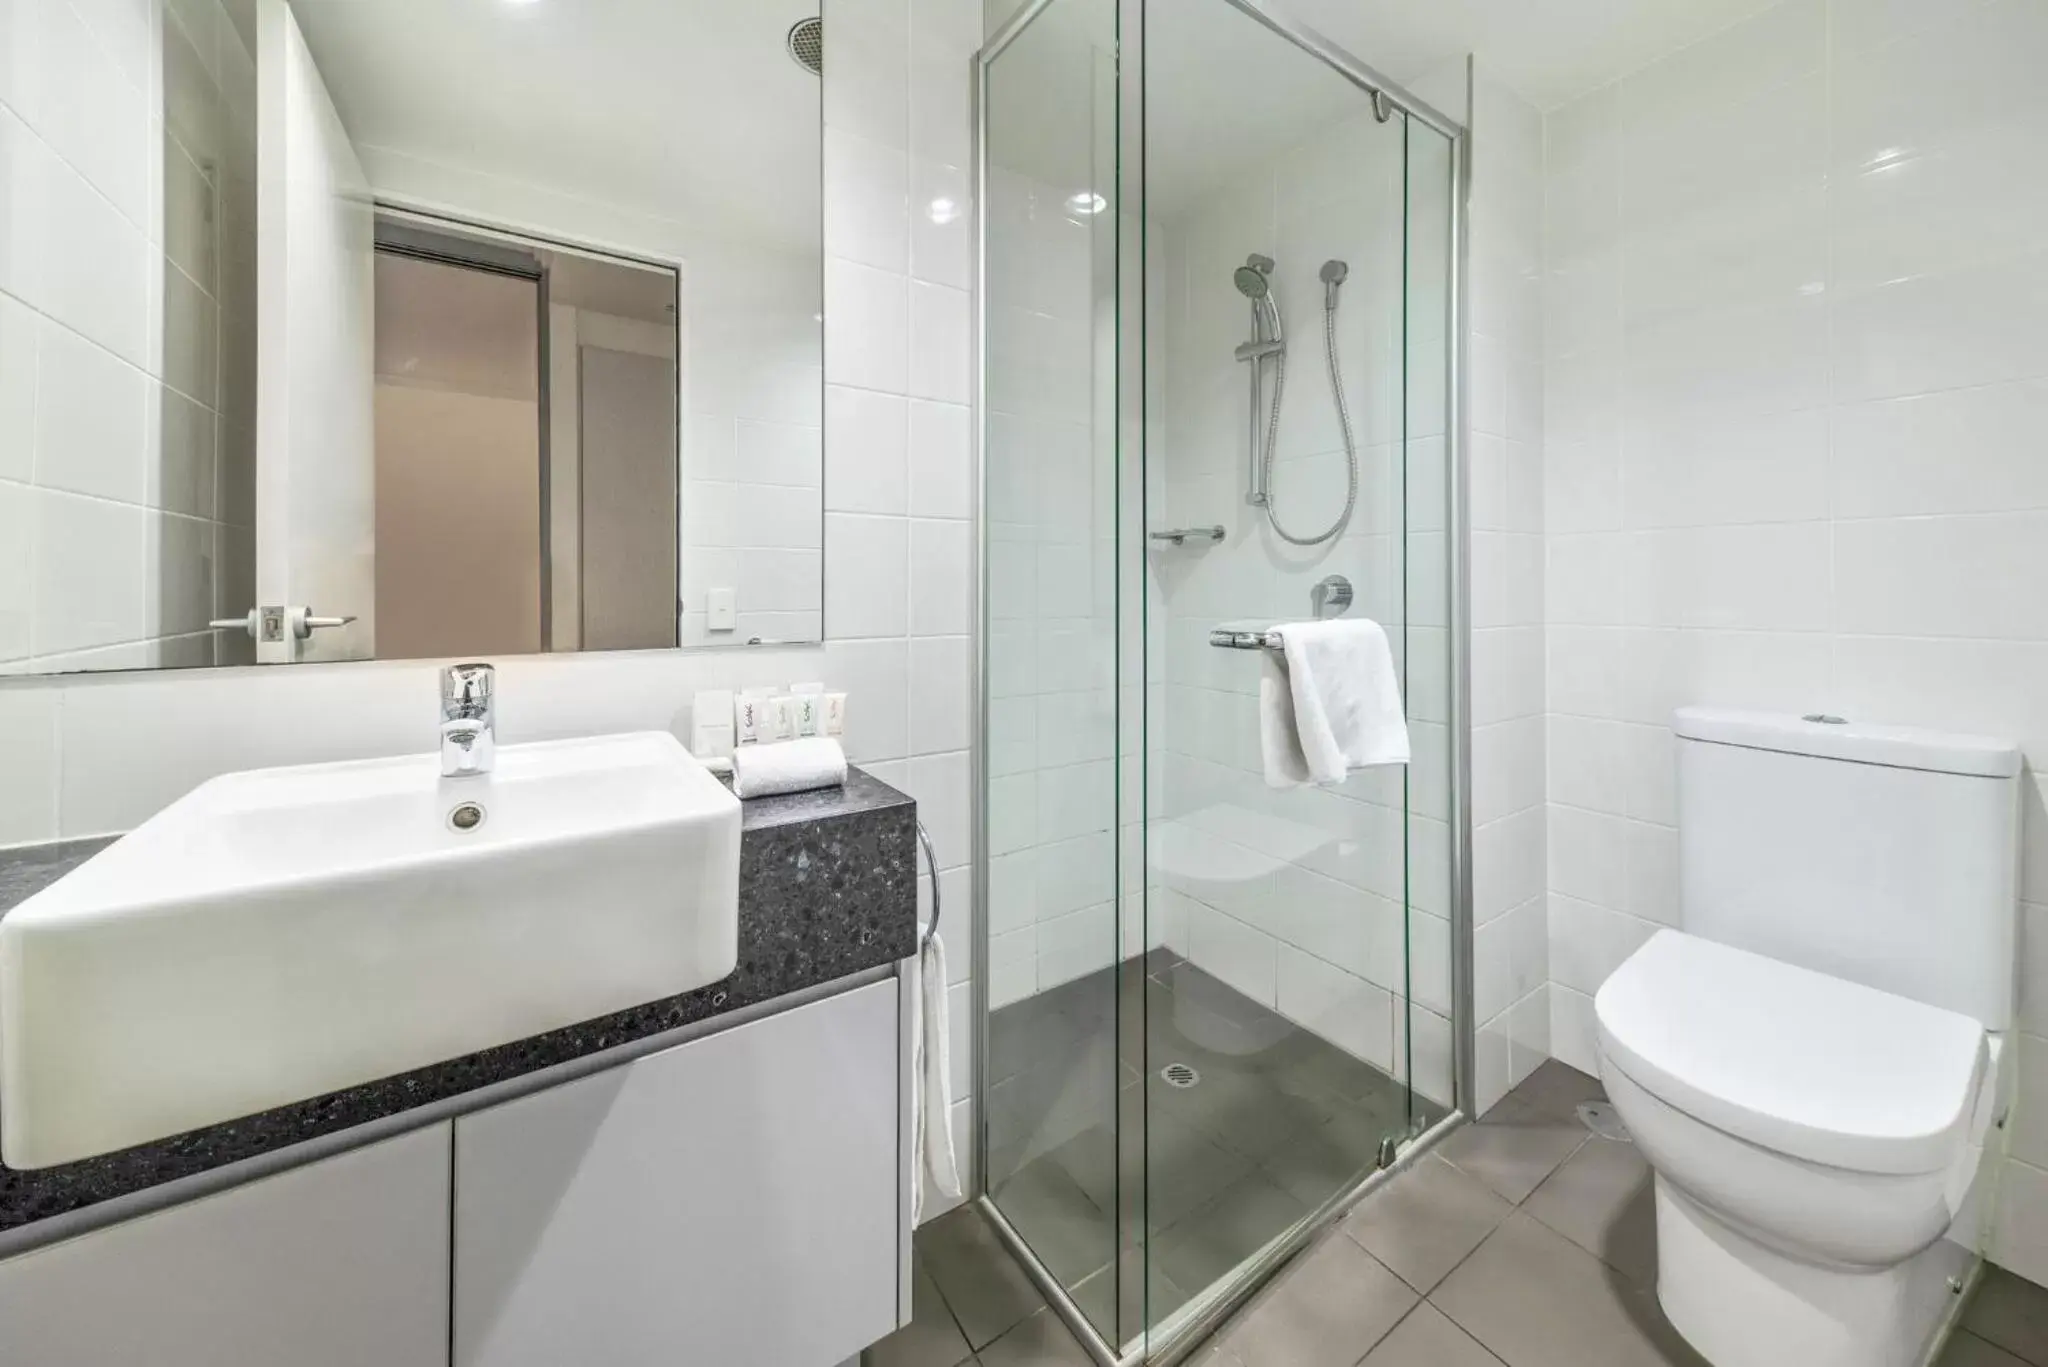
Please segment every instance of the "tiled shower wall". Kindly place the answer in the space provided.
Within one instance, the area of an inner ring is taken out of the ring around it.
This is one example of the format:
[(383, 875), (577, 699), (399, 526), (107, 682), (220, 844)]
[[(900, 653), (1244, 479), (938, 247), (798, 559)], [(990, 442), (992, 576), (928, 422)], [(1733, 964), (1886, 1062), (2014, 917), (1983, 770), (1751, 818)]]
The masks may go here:
[(1114, 338), (1098, 328), (1098, 308), (1107, 323), (1113, 263), (1106, 233), (1067, 202), (1082, 185), (1050, 185), (1002, 164), (1000, 147), (991, 147), (987, 318), (990, 351), (985, 472), (989, 587), (989, 907), (991, 1006), (999, 1007), (1109, 965), (1118, 958), (1116, 710), (1113, 443), (1098, 439), (1095, 407)]
[[(1431, 873), (1447, 856), (1445, 699), (1413, 680), (1415, 878), (1407, 941), (1402, 771), (1376, 770), (1335, 789), (1269, 790), (1262, 777), (1258, 735), (1259, 654), (1209, 646), (1216, 625), (1308, 618), (1310, 587), (1326, 574), (1342, 573), (1358, 594), (1352, 612), (1385, 623), (1398, 651), (1403, 639), (1402, 419), (1405, 167), (1401, 124), (1378, 122), (1362, 109), (1183, 204), (1154, 206), (1162, 316), (1147, 341), (1159, 402), (1147, 449), (1152, 530), (1222, 525), (1225, 540), (1153, 545), (1147, 557), (1155, 605), (1153, 760), (1158, 771), (1150, 843), (1154, 912), (1171, 946), (1236, 989), (1390, 1073), (1404, 1073), (1403, 1029), (1414, 1021), (1417, 1083), (1436, 1100), (1448, 1100), (1450, 1070), (1448, 889)], [(1231, 277), (1253, 251), (1275, 258), (1274, 286), (1290, 343), (1273, 492), (1280, 515), (1295, 534), (1322, 530), (1345, 507), (1347, 458), (1324, 360), (1322, 262), (1335, 257), (1350, 264), (1337, 315), (1337, 336), (1361, 472), (1357, 506), (1341, 536), (1318, 547), (1289, 547), (1246, 502), (1248, 381), (1233, 348), (1250, 337), (1250, 310)], [(1410, 952), (1415, 957), (1415, 1014), (1407, 1012)], [(1442, 619), (1424, 610), (1417, 625), (1441, 635)]]
[(1551, 1003), (1545, 904), (1544, 563), (1543, 555), (1541, 337), (1542, 121), (1535, 108), (1488, 77), (1482, 65), (1474, 79), (1471, 109), (1472, 178), (1469, 227), (1468, 444), (1471, 646), (1474, 1015), (1477, 1023), (1475, 1097), (1482, 1114), (1550, 1053)]
[[(1678, 923), (1672, 708), (1705, 703), (2014, 735), (2035, 767), (2048, 761), (2048, 460), (2048, 189), (2039, 152), (2048, 137), (2048, 8), (2029, 0), (1900, 5), (1870, 0), (1790, 0), (1549, 114), (1546, 124), (1545, 302), (1550, 944), (1554, 1053), (1584, 1070), (1596, 1065), (1590, 994), (1657, 926)], [(2048, 1281), (2048, 820), (2037, 772), (2027, 771), (2019, 1114), (1997, 1204), (1993, 1258), (2038, 1281)]]

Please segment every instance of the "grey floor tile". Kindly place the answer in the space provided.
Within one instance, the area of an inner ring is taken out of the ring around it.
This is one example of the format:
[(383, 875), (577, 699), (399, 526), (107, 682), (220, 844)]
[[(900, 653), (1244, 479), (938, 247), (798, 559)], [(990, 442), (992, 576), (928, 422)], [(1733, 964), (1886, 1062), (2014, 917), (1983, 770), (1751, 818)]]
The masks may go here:
[(1354, 1102), (1369, 1101), (1384, 1104), (1391, 1114), (1404, 1110), (1408, 1089), (1382, 1071), (1305, 1031), (1299, 1044), (1278, 1061), (1275, 1071), (1282, 1082), (1302, 1089), (1320, 1091)]
[(1525, 1120), (1558, 1123), (1576, 1123), (1576, 1109), (1580, 1102), (1605, 1099), (1604, 1089), (1598, 1079), (1554, 1059), (1545, 1061), (1505, 1098), (1500, 1107)]
[(1303, 1096), (1285, 1090), (1255, 1068), (1243, 1071), (1216, 1069), (1205, 1072), (1197, 1086), (1177, 1088), (1156, 1074), (1147, 1079), (1149, 1115), (1170, 1117), (1197, 1129), (1224, 1146), (1256, 1161), (1304, 1132), (1317, 1128), (1333, 1117), (1339, 1107), (1335, 1097)]
[(1047, 1054), (1042, 1060), (988, 1088), (989, 1142), (993, 1150), (1019, 1153), (1025, 1162), (1090, 1128), (1112, 1124), (1119, 1091), (1119, 1067), (1107, 1036), (1088, 1039), (1062, 1052)]
[(1352, 1367), (1398, 1324), (1418, 1300), (1416, 1293), (1349, 1240), (1339, 1236), (1326, 1238), (1290, 1264), (1244, 1315), (1224, 1335), (1221, 1342), (1247, 1367)]
[(1687, 1347), (1663, 1317), (1651, 1292), (1633, 1283), (1523, 1212), (1516, 1212), (1437, 1288), (1430, 1302), (1510, 1367), (1704, 1367), (1704, 1360)]
[(1365, 1200), (1343, 1221), (1344, 1232), (1422, 1294), (1428, 1294), (1513, 1213), (1513, 1207), (1483, 1184), (1434, 1155), (1424, 1157)]
[(1381, 1116), (1363, 1108), (1348, 1106), (1323, 1124), (1298, 1133), (1261, 1159), (1262, 1171), (1313, 1210), (1342, 1190), (1348, 1190), (1376, 1168), (1380, 1140), (1391, 1132)]
[(2036, 1367), (2048, 1367), (2048, 1291), (2000, 1268), (1989, 1267), (1964, 1315), (1963, 1326), (1977, 1336)]
[(1578, 1123), (1558, 1124), (1540, 1120), (1521, 1121), (1498, 1110), (1487, 1119), (1464, 1126), (1447, 1138), (1438, 1151), (1443, 1157), (1511, 1202), (1519, 1205), (1590, 1136)]
[(972, 1348), (980, 1349), (1045, 1305), (1043, 1298), (976, 1207), (969, 1205), (940, 1218), (919, 1231), (916, 1239), (926, 1268)]
[(862, 1367), (956, 1367), (972, 1357), (970, 1345), (943, 1301), (919, 1255), (913, 1255), (913, 1322), (867, 1349), (861, 1358)]
[(1068, 1286), (1113, 1262), (1120, 1241), (1114, 1218), (1095, 1204), (1067, 1170), (1048, 1157), (1031, 1162), (996, 1185), (992, 1193), (994, 1204), (1056, 1279)]
[(1199, 1291), (1231, 1274), (1241, 1263), (1308, 1213), (1307, 1207), (1266, 1178), (1255, 1172), (1224, 1191), (1217, 1199), (1155, 1236), (1151, 1244), (1152, 1257), (1163, 1273), (1177, 1285)]
[(1592, 1137), (1523, 1203), (1523, 1210), (1641, 1285), (1654, 1288), (1656, 1277), (1656, 1238), (1653, 1178), (1649, 1165), (1634, 1144)]
[(1416, 1307), (1361, 1363), (1359, 1367), (1501, 1367), (1501, 1361), (1430, 1304), (1424, 1302)]
[(1149, 1267), (1143, 1249), (1126, 1249), (1114, 1269), (1106, 1268), (1077, 1284), (1071, 1293), (1076, 1303), (1109, 1341), (1119, 1344), (1131, 1341), (1149, 1324), (1159, 1324), (1185, 1304), (1190, 1296), (1156, 1267)]
[(1067, 1174), (1101, 1211), (1114, 1210), (1116, 1199), (1116, 1172), (1118, 1137), (1107, 1125), (1090, 1128), (1045, 1153), (1041, 1161), (1055, 1165)]
[(1144, 1132), (1143, 1171), (1127, 1173), (1126, 1198), (1134, 1203), (1142, 1199), (1145, 1211), (1145, 1227), (1155, 1231), (1167, 1230), (1241, 1180), (1252, 1170), (1251, 1161), (1225, 1148), (1193, 1128), (1168, 1117), (1152, 1115)]
[(2022, 1359), (1966, 1331), (1958, 1331), (1950, 1340), (1938, 1361), (1938, 1367), (2035, 1367)]
[(1015, 1326), (978, 1353), (980, 1367), (1093, 1367), (1092, 1359), (1064, 1323), (1050, 1309), (1042, 1309)]

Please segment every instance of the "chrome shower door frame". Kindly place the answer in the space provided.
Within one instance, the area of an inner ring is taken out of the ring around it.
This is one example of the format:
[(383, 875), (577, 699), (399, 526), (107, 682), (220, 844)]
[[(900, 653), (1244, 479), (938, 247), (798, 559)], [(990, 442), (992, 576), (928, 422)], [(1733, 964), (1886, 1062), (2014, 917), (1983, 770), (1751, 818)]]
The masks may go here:
[(972, 505), (976, 511), (972, 541), (971, 682), (974, 700), (971, 757), (972, 890), (978, 930), (972, 944), (971, 1094), (974, 1101), (974, 1201), (1045, 1298), (1099, 1367), (1171, 1366), (1186, 1359), (1295, 1255), (1343, 1215), (1475, 1114), (1476, 1023), (1473, 1012), (1473, 951), (1471, 787), (1467, 340), (1469, 328), (1470, 65), (1467, 69), (1468, 106), (1462, 120), (1447, 116), (1269, 0), (1214, 0), (1239, 11), (1319, 60), (1368, 94), (1377, 110), (1389, 104), (1448, 139), (1450, 155), (1450, 269), (1446, 350), (1449, 411), (1446, 427), (1450, 667), (1453, 1110), (1404, 1148), (1392, 1166), (1372, 1172), (1324, 1205), (1157, 1345), (1145, 1341), (1128, 1353), (1106, 1340), (987, 1194), (986, 1080), (989, 1076), (988, 803), (988, 570), (986, 400), (989, 356), (987, 323), (988, 81), (991, 64), (1057, 0), (1026, 0), (970, 60), (973, 113), (973, 244)]

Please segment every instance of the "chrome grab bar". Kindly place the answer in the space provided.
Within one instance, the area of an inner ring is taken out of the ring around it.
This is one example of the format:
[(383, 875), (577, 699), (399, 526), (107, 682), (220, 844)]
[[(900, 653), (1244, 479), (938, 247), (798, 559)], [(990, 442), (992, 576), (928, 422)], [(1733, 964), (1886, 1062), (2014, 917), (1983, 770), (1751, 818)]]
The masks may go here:
[(1203, 527), (1177, 528), (1149, 533), (1150, 540), (1169, 542), (1175, 546), (1183, 546), (1190, 537), (1214, 543), (1224, 541), (1227, 529), (1220, 525)]

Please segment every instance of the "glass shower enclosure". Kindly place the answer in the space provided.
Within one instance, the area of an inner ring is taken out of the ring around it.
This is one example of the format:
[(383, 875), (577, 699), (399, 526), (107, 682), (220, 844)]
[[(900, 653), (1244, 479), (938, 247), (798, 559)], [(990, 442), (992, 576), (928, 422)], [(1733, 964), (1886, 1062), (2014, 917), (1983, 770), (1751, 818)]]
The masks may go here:
[[(981, 482), (976, 1095), (983, 1208), (1101, 1362), (1172, 1361), (1458, 1105), (1469, 1083), (1465, 779), (1457, 422), (1463, 128), (1262, 0), (1032, 0), (978, 57)], [(1384, 628), (1407, 716), (1410, 757), (1323, 787), (1276, 770), (1261, 737), (1263, 695), (1287, 684), (1266, 634), (1278, 623), (1364, 617)]]

